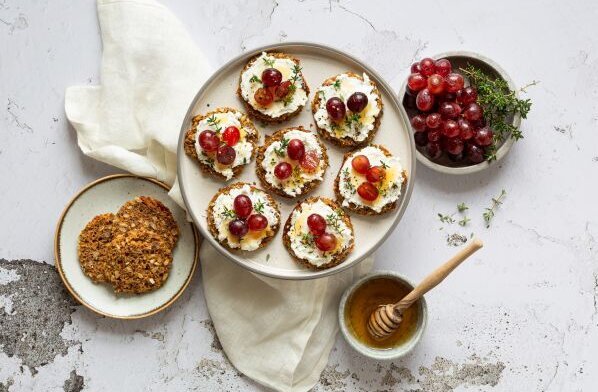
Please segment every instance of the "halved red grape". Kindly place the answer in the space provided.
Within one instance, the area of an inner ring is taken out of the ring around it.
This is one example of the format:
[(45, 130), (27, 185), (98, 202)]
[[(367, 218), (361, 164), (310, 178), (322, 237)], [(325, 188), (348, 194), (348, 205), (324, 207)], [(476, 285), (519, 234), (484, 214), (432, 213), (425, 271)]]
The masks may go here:
[(361, 92), (355, 92), (349, 97), (347, 101), (347, 105), (348, 109), (355, 113), (359, 113), (365, 109), (368, 103), (368, 99), (367, 95)]
[(474, 144), (468, 144), (465, 149), (466, 155), (467, 158), (473, 163), (479, 163), (483, 161), (484, 161), (484, 150), (480, 147)]
[(351, 163), (354, 170), (359, 173), (365, 175), (369, 169), (370, 167), (370, 163), (368, 158), (364, 155), (358, 155), (353, 158)]
[(481, 107), (481, 106), (476, 103), (472, 103), (468, 105), (467, 105), (463, 111), (463, 115), (468, 121), (473, 122), (477, 121), (481, 119), (483, 115), (483, 111)]
[(445, 85), (444, 79), (441, 75), (437, 74), (433, 74), (428, 78), (427, 83), (427, 87), (430, 92), (434, 95), (439, 95), (443, 93), (445, 89), (444, 83)]
[(425, 77), (419, 73), (412, 73), (408, 78), (407, 85), (409, 89), (413, 92), (417, 92), (421, 90), (426, 87), (427, 83), (427, 81)]
[(265, 88), (259, 88), (254, 94), (254, 98), (257, 103), (262, 106), (266, 106), (270, 105), (273, 101), (273, 97), (272, 92)]
[(417, 62), (411, 65), (411, 73), (419, 73), (421, 71), (420, 64), (421, 63)]
[(230, 146), (233, 146), (237, 144), (240, 139), (240, 132), (238, 128), (234, 126), (229, 126), (223, 131), (222, 136), (223, 141)]
[(414, 134), (415, 143), (416, 145), (422, 147), (428, 144), (428, 137), (427, 132), (418, 132)]
[(435, 62), (436, 72), (437, 73), (442, 76), (445, 77), (452, 71), (452, 66), (449, 60), (445, 59), (440, 59)]
[(416, 132), (421, 132), (426, 130), (426, 118), (422, 115), (415, 115), (411, 120), (411, 125)]
[(456, 95), (456, 99), (458, 103), (465, 105), (475, 102), (476, 102), (478, 94), (476, 88), (472, 86), (469, 86), (457, 91)]
[(278, 70), (274, 68), (267, 68), (262, 72), (261, 79), (264, 85), (264, 86), (269, 87), (276, 86), (280, 84), (282, 80), (282, 73)]
[(446, 86), (446, 90), (449, 92), (455, 93), (459, 90), (463, 88), (464, 84), (464, 79), (462, 75), (455, 73), (451, 73), (446, 76), (445, 80)]
[(461, 153), (463, 151), (464, 145), (463, 141), (458, 138), (454, 137), (447, 140), (445, 145), (446, 151), (450, 154), (457, 155)]
[(385, 169), (381, 166), (371, 166), (366, 175), (367, 182), (368, 181), (372, 183), (376, 183), (379, 182), (383, 180), (386, 174), (386, 173)]
[(318, 154), (315, 150), (311, 150), (311, 151), (306, 152), (300, 160), (300, 165), (302, 169), (308, 172), (315, 172), (315, 171), (318, 167), (320, 162), (320, 158)]
[(424, 112), (431, 110), (433, 106), (435, 101), (434, 97), (427, 88), (423, 88), (417, 95), (416, 100), (416, 105), (418, 109)]
[(465, 119), (461, 118), (457, 121), (459, 128), (460, 133), (459, 134), (459, 138), (464, 141), (468, 140), (472, 138), (474, 134), (474, 130), (470, 122)]
[(379, 193), (378, 189), (372, 184), (368, 182), (362, 182), (364, 183), (360, 184), (357, 190), (359, 196), (365, 200), (369, 201), (373, 201), (378, 197)]
[(249, 230), (254, 231), (261, 231), (265, 229), (268, 225), (268, 219), (262, 214), (257, 213), (259, 214), (254, 214), (250, 216), (247, 220), (247, 222)]
[(304, 144), (301, 140), (297, 139), (291, 139), (288, 144), (287, 149), (287, 153), (290, 159), (296, 160), (300, 160), (304, 155), (305, 153), (305, 148)]
[(274, 173), (277, 178), (281, 180), (287, 179), (292, 173), (292, 167), (289, 163), (285, 162), (281, 162), (276, 165), (274, 169)]
[(217, 148), (217, 154), (216, 158), (219, 163), (223, 165), (231, 165), (234, 161), (236, 157), (236, 152), (233, 147), (230, 146), (226, 144), (224, 144)]
[(200, 146), (204, 151), (209, 152), (213, 152), (217, 150), (220, 143), (219, 137), (216, 134), (216, 133), (210, 130), (205, 130), (200, 133), (199, 138), (199, 142)]
[(457, 123), (453, 120), (446, 120), (443, 124), (442, 130), (442, 134), (447, 137), (449, 138), (453, 138), (459, 135), (460, 131), (460, 130)]
[(432, 142), (436, 142), (440, 140), (441, 134), (440, 128), (436, 129), (435, 129), (428, 131), (427, 135), (428, 137), (428, 141)]
[(279, 100), (284, 98), (288, 95), (290, 90), (291, 82), (287, 80), (281, 83), (277, 86), (275, 88), (274, 92), (274, 96)]
[(428, 128), (433, 129), (434, 129), (440, 126), (441, 124), (442, 119), (440, 114), (438, 113), (431, 113), (426, 117), (425, 124)]
[(327, 224), (325, 218), (318, 214), (315, 213), (308, 216), (307, 220), (307, 224), (309, 229), (311, 233), (317, 236), (322, 235), (325, 231)]
[(335, 250), (337, 242), (336, 236), (330, 233), (325, 233), (320, 236), (316, 237), (315, 242), (316, 245), (318, 249), (324, 252)]
[(474, 135), (474, 139), (477, 144), (481, 146), (488, 146), (492, 144), (493, 140), (493, 132), (490, 128), (486, 126), (475, 131)]
[(250, 198), (246, 195), (241, 194), (236, 196), (233, 203), (233, 207), (235, 212), (237, 216), (241, 218), (245, 218), (250, 215), (253, 208), (252, 202)]
[(329, 115), (333, 121), (340, 121), (344, 119), (346, 112), (345, 104), (340, 98), (336, 97), (332, 97), (327, 101), (326, 105), (326, 109)]
[(442, 150), (439, 142), (431, 142), (427, 144), (426, 149), (426, 153), (429, 158), (435, 160), (433, 159), (438, 159), (442, 154)]
[(229, 223), (228, 228), (231, 234), (237, 237), (242, 237), (247, 234), (248, 230), (248, 226), (246, 221), (241, 219), (235, 219), (230, 222)]
[(435, 63), (433, 59), (429, 58), (425, 58), (420, 61), (420, 72), (422, 75), (427, 77), (435, 73)]

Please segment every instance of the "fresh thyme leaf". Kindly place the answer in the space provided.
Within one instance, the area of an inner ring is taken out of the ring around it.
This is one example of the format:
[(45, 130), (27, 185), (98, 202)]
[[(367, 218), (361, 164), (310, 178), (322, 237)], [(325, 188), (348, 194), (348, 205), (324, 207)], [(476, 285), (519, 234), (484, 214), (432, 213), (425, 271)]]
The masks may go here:
[(438, 213), (439, 220), (444, 223), (448, 223), (451, 224), (455, 222), (454, 217), (453, 219), (452, 215)]
[(270, 256), (269, 252), (266, 256), (266, 261), (268, 262), (269, 261), (271, 256)]
[(273, 59), (269, 59), (265, 57), (264, 56), (263, 60), (266, 65), (270, 67), (273, 67), (274, 65), (275, 60)]
[(259, 213), (262, 214), (264, 211), (264, 206), (265, 206), (264, 202), (260, 199), (255, 203), (254, 208), (254, 210)]
[(359, 123), (360, 117), (361, 116), (357, 113), (353, 113), (345, 118), (345, 124), (347, 127), (351, 127), (353, 123)]
[(470, 218), (466, 217), (465, 217), (459, 221), (458, 222), (459, 225), (462, 226), (466, 226), (467, 224), (470, 220)]
[(236, 218), (236, 214), (232, 209), (231, 211), (228, 207), (224, 206), (224, 210), (221, 213), (222, 216), (229, 218)]
[(380, 162), (381, 166), (385, 169), (388, 169), (389, 167), (382, 159)]
[(289, 139), (284, 137), (283, 138), (278, 147), (274, 149), (274, 151), (278, 156), (283, 157), (286, 155), (286, 151), (289, 143)]
[(344, 181), (343, 179), (343, 184), (344, 188), (350, 192), (353, 195), (356, 191), (355, 186), (354, 186), (351, 181), (350, 174), (348, 167), (343, 170)]
[(314, 246), (314, 236), (310, 233), (302, 233), (301, 236), (301, 243), (307, 246)]
[(325, 219), (326, 219), (327, 224), (331, 226), (337, 233), (342, 234), (343, 229), (340, 227), (340, 223), (341, 219), (339, 215), (335, 213), (332, 213), (327, 215)]
[(486, 224), (486, 228), (489, 228), (491, 220), (495, 217), (495, 212), (498, 206), (501, 205), (503, 200), (506, 195), (506, 191), (503, 189), (498, 197), (494, 198), (492, 198), (492, 204), (490, 207), (486, 208), (484, 213), (483, 214), (483, 218)]
[(262, 82), (260, 78), (256, 75), (254, 75), (250, 78), (250, 82), (252, 83), (256, 83), (256, 82), (260, 83)]
[(288, 106), (292, 101), (293, 99), (293, 95), (297, 88), (295, 84), (291, 84), (289, 87), (289, 90), (287, 94), (283, 99), (283, 102), (284, 106)]
[(223, 128), (219, 125), (220, 121), (221, 120), (217, 119), (214, 115), (212, 115), (206, 120), (209, 125), (213, 127), (216, 131), (216, 132), (220, 132), (222, 129)]
[(297, 64), (293, 66), (292, 72), (293, 74), (291, 78), (293, 86), (299, 79), (299, 74), (303, 68), (298, 65)]
[(341, 81), (337, 79), (334, 83), (333, 86), (336, 90), (340, 90), (341, 85)]
[(463, 202), (459, 204), (458, 203), (457, 208), (459, 212), (463, 212), (469, 209), (469, 207)]

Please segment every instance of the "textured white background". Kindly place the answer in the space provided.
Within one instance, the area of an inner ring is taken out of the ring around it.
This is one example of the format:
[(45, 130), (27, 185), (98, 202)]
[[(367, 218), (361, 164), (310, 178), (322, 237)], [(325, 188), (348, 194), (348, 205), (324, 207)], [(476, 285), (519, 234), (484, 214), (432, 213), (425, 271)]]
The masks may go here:
[[(537, 79), (541, 83), (527, 90), (535, 105), (523, 127), (525, 139), (517, 143), (504, 161), (483, 173), (461, 178), (442, 176), (419, 165), (412, 199), (403, 220), (377, 254), (377, 268), (396, 269), (416, 281), (455, 251), (445, 243), (446, 232), (473, 232), (486, 241), (486, 247), (427, 297), (430, 314), (429, 329), (414, 354), (395, 365), (416, 376), (409, 385), (390, 364), (379, 365), (356, 355), (339, 338), (319, 390), (362, 390), (419, 388), (426, 391), (452, 391), (484, 382), (466, 373), (477, 363), (480, 371), (494, 368), (494, 390), (547, 391), (591, 391), (598, 382), (598, 185), (598, 27), (598, 5), (593, 1), (464, 2), (318, 1), (169, 1), (164, 2), (183, 21), (215, 68), (247, 48), (281, 41), (304, 40), (326, 43), (352, 53), (377, 69), (398, 90), (412, 60), (427, 54), (462, 49), (480, 52), (502, 65), (519, 86)], [(82, 156), (64, 114), (64, 89), (71, 84), (98, 84), (101, 47), (94, 1), (0, 0), (0, 259), (26, 258), (53, 263), (52, 246), (55, 222), (68, 199), (86, 183), (116, 170)], [(82, 342), (32, 375), (18, 370), (21, 359), (0, 353), (0, 382), (13, 378), (12, 390), (60, 390), (70, 371), (76, 368), (90, 390), (252, 390), (261, 388), (235, 373), (212, 342), (199, 278), (169, 311), (147, 320), (132, 322), (111, 321), (78, 308), (61, 336)], [(472, 223), (466, 228), (440, 224), (436, 213), (452, 213), (459, 202), (467, 202)], [(489, 229), (485, 228), (480, 214), (503, 187), (509, 194)], [(440, 356), (453, 366), (448, 374), (430, 365), (439, 363)], [(472, 390), (490, 390), (493, 386), (470, 386)]]

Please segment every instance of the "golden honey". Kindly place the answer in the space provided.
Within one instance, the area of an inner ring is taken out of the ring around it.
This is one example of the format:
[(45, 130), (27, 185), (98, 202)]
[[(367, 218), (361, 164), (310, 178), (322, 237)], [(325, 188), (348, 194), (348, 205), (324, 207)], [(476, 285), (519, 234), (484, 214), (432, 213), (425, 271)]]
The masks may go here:
[(401, 282), (392, 278), (381, 277), (369, 280), (356, 289), (352, 294), (348, 300), (345, 309), (345, 320), (349, 331), (359, 342), (370, 347), (381, 349), (390, 349), (401, 345), (410, 340), (416, 331), (419, 317), (420, 301), (415, 302), (412, 306), (403, 312), (403, 319), (397, 330), (391, 335), (385, 339), (379, 341), (372, 338), (367, 329), (367, 324), (371, 313), (380, 305), (398, 302), (410, 292), (412, 288)]

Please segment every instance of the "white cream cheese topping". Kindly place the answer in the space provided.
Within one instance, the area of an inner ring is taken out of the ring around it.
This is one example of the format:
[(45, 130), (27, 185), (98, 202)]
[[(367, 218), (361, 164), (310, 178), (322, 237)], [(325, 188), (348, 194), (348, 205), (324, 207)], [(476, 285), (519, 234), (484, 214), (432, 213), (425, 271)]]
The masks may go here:
[[(253, 63), (249, 68), (242, 73), (240, 85), (242, 98), (246, 101), (255, 109), (262, 113), (271, 117), (276, 118), (288, 113), (293, 113), (300, 107), (305, 105), (308, 97), (306, 91), (302, 88), (303, 84), (303, 80), (300, 73), (295, 72), (296, 63), (290, 59), (273, 57), (264, 52)], [(260, 80), (263, 71), (268, 68), (274, 68), (281, 72), (282, 76), (282, 81), (291, 80), (295, 76), (296, 80), (294, 82), (296, 89), (289, 100), (274, 101), (266, 107), (259, 105), (256, 101), (254, 97), (255, 92), (263, 86)]]
[[(292, 212), (291, 219), (291, 226), (288, 233), (290, 240), (290, 246), (296, 256), (306, 261), (315, 266), (321, 266), (330, 263), (337, 255), (345, 250), (352, 243), (354, 234), (351, 228), (345, 224), (340, 217), (344, 212), (335, 210), (321, 200), (311, 203), (303, 203)], [(326, 232), (335, 235), (337, 240), (337, 248), (328, 252), (324, 252), (318, 249), (310, 232), (307, 222), (308, 216), (315, 213), (319, 214), (327, 220)]]
[[(379, 213), (384, 206), (397, 200), (401, 194), (402, 185), (404, 181), (403, 172), (403, 168), (399, 158), (393, 156), (387, 157), (382, 150), (374, 146), (368, 146), (360, 150), (353, 152), (344, 163), (340, 172), (339, 190), (344, 200), (342, 204), (346, 207), (349, 203), (353, 203), (359, 206), (366, 206)], [(357, 189), (361, 183), (367, 181), (365, 175), (356, 172), (352, 166), (352, 159), (358, 155), (365, 155), (368, 159), (371, 166), (381, 166), (385, 167), (385, 177), (379, 184), (375, 184), (379, 191), (379, 196), (372, 202), (367, 201), (359, 196)]]
[[(320, 98), (320, 105), (314, 116), (317, 126), (337, 138), (348, 137), (358, 142), (365, 140), (373, 129), (376, 118), (380, 113), (380, 108), (377, 101), (379, 97), (374, 91), (374, 87), (370, 82), (368, 75), (364, 73), (363, 80), (347, 74), (342, 74), (337, 76), (335, 83), (328, 85), (321, 85), (316, 92)], [(357, 114), (353, 114), (347, 107), (347, 113), (344, 120), (338, 123), (332, 121), (326, 109), (326, 103), (330, 98), (337, 97), (341, 99), (346, 105), (348, 99), (354, 92), (362, 92), (368, 97), (368, 103), (365, 109)]]
[[(227, 193), (221, 193), (215, 201), (212, 212), (214, 217), (214, 223), (218, 233), (218, 240), (223, 242), (226, 238), (230, 247), (250, 251), (258, 249), (263, 239), (272, 234), (272, 227), (279, 223), (280, 217), (275, 206), (269, 204), (269, 200), (266, 193), (248, 185), (245, 185), (239, 188), (233, 188)], [(234, 201), (235, 197), (242, 194), (246, 195), (251, 199), (253, 206), (252, 214), (257, 213), (256, 208), (258, 208), (268, 221), (268, 226), (264, 230), (257, 232), (250, 231), (244, 236), (240, 238), (231, 234), (228, 228), (229, 223), (236, 218), (231, 213), (234, 209)]]

